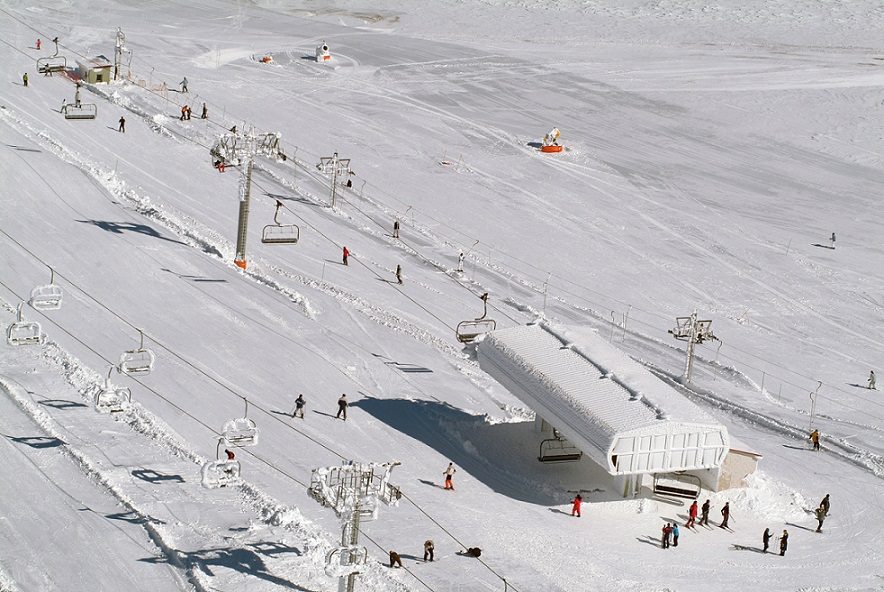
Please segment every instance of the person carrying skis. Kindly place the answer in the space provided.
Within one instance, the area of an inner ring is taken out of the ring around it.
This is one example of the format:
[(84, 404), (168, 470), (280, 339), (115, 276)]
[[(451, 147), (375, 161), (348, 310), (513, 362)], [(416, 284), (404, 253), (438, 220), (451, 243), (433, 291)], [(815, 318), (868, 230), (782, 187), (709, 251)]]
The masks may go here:
[(432, 540), (427, 540), (424, 544), (424, 561), (434, 561), (434, 544)]
[(763, 542), (763, 553), (767, 553), (769, 546), (770, 539), (772, 538), (772, 534), (769, 528), (765, 528), (762, 538)]
[(830, 508), (830, 495), (826, 494), (823, 499), (822, 499), (819, 507), (823, 509), (826, 516), (827, 516)]
[(872, 390), (876, 390), (876, 379), (875, 375), (874, 370), (870, 370), (870, 374), (868, 380), (868, 384), (867, 388)]
[(342, 394), (338, 401), (338, 411), (335, 418), (340, 418), (343, 413), (343, 420), (346, 421), (347, 417), (347, 412), (348, 402), (346, 398), (346, 394)]
[(306, 401), (303, 396), (303, 394), (299, 394), (295, 402), (295, 408), (292, 414), (293, 418), (297, 417), (304, 418), (304, 410)]
[(813, 450), (818, 451), (820, 450), (820, 435), (818, 430), (814, 429), (811, 433), (809, 437), (813, 444)]
[(787, 530), (784, 530), (782, 535), (780, 538), (780, 556), (784, 556), (787, 549), (788, 541), (788, 534)]
[(343, 256), (343, 265), (348, 266), (348, 258), (350, 254), (349, 250), (345, 245), (342, 252)]
[(728, 523), (730, 512), (729, 506), (729, 502), (726, 502), (724, 506), (721, 510), (721, 513), (723, 517), (722, 523), (720, 525), (721, 528), (728, 528)]
[(453, 483), (453, 474), (455, 474), (456, 470), (453, 465), (453, 462), (450, 462), (447, 468), (443, 473), (444, 479), (444, 489), (449, 490), (454, 490)]
[(125, 133), (125, 125), (126, 121), (124, 117), (122, 116), (121, 116), (118, 123), (119, 123), (118, 132), (123, 133)]
[(581, 517), (581, 511), (582, 497), (578, 492), (573, 501), (572, 510), (571, 516)]
[(394, 566), (403, 567), (402, 564), (400, 555), (396, 552), (390, 549), (389, 553), (390, 567), (393, 568)]
[(672, 531), (672, 529), (669, 523), (666, 523), (662, 529), (662, 536), (661, 538), (662, 548), (665, 549), (669, 548), (670, 544), (670, 538)]
[(701, 511), (701, 516), (700, 525), (708, 525), (709, 514), (710, 508), (710, 500), (707, 499), (702, 506)]
[(818, 526), (816, 532), (820, 533), (824, 521), (826, 517), (826, 512), (822, 506), (821, 506), (815, 510), (816, 518), (818, 522)]
[(672, 530), (673, 546), (677, 547), (680, 534), (679, 528), (677, 525), (677, 523), (673, 522), (672, 525)]
[(403, 283), (401, 266), (397, 264), (396, 272), (395, 273), (397, 280), (398, 284), (402, 284)]
[(684, 527), (692, 528), (696, 519), (698, 511), (698, 505), (696, 500), (694, 500), (689, 509), (689, 518)]
[(186, 77), (186, 75), (180, 83), (182, 93), (188, 93), (188, 81)]

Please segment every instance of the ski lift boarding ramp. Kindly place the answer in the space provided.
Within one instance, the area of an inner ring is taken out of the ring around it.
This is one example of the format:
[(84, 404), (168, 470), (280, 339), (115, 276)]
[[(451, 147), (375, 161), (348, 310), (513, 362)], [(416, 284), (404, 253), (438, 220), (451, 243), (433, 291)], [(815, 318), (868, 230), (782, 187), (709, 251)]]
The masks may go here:
[(730, 441), (726, 428), (675, 390), (589, 328), (552, 328), (544, 323), (491, 331), (477, 347), (480, 367), (538, 414), (546, 423), (554, 425), (558, 433), (612, 475), (638, 475), (720, 468), (729, 448)]

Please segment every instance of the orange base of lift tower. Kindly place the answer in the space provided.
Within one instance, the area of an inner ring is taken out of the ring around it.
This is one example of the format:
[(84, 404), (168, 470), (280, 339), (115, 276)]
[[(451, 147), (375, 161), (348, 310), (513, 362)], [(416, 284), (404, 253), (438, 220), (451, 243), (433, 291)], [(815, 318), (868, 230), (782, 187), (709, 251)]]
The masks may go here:
[(563, 146), (559, 145), (545, 145), (541, 147), (541, 152), (546, 153), (557, 153), (563, 151)]
[(247, 265), (247, 264), (246, 260), (242, 259), (236, 259), (234, 262), (235, 265), (240, 268), (244, 270), (246, 269)]

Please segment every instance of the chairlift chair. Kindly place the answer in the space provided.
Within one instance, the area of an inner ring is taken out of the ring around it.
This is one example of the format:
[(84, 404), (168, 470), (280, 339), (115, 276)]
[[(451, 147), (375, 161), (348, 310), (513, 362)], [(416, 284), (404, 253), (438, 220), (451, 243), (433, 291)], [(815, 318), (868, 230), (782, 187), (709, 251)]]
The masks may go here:
[(39, 323), (35, 321), (23, 321), (22, 311), (24, 302), (20, 302), (17, 309), (16, 321), (12, 322), (6, 330), (7, 342), (11, 345), (32, 345), (44, 343), (45, 337), (42, 332), (42, 329)]
[(116, 388), (111, 385), (110, 380), (110, 376), (115, 367), (110, 365), (105, 382), (102, 388), (96, 393), (94, 401), (96, 410), (103, 413), (118, 413), (127, 410), (131, 403), (131, 390), (126, 387)]
[(464, 343), (472, 343), (485, 334), (496, 329), (496, 321), (492, 319), (487, 319), (487, 307), (488, 293), (486, 292), (480, 297), (483, 301), (484, 305), (483, 315), (477, 319), (464, 321), (460, 322), (456, 329), (456, 336), (459, 342)]
[(29, 303), (34, 309), (43, 311), (48, 310), (56, 310), (61, 307), (63, 296), (62, 288), (54, 283), (54, 271), (50, 267), (51, 275), (50, 284), (35, 287), (31, 292)]
[(140, 345), (138, 349), (125, 351), (121, 354), (119, 363), (117, 367), (120, 373), (132, 375), (146, 375), (150, 373), (153, 367), (155, 360), (155, 354), (149, 349), (144, 348), (144, 338), (142, 329), (138, 329), (140, 334)]
[(66, 69), (66, 58), (63, 56), (56, 55), (54, 56), (37, 58), (37, 71), (42, 74), (48, 72), (58, 72)]
[(247, 416), (248, 412), (248, 400), (244, 399), (246, 407), (245, 413), (243, 417), (234, 419), (226, 422), (222, 430), (222, 438), (227, 446), (236, 447), (248, 447), (258, 445), (259, 430), (255, 422)]
[(81, 103), (79, 105), (73, 104), (64, 105), (63, 112), (65, 119), (74, 120), (94, 120), (97, 116), (97, 107), (95, 104)]
[(653, 492), (658, 495), (696, 499), (699, 497), (702, 489), (702, 484), (701, 480), (698, 476), (682, 472), (674, 472), (672, 473), (654, 474)]
[(238, 460), (219, 459), (220, 446), (224, 439), (219, 438), (216, 448), (216, 459), (208, 461), (202, 465), (201, 472), (201, 482), (204, 487), (211, 489), (223, 487), (236, 482), (239, 478), (241, 474), (241, 465)]
[(553, 438), (543, 440), (540, 445), (540, 450), (538, 460), (545, 463), (554, 462), (574, 462), (580, 460), (583, 454), (579, 449), (569, 442), (557, 431), (557, 430), (553, 430)]
[(262, 235), (262, 243), (269, 244), (297, 244), (299, 237), (299, 227), (294, 224), (283, 224), (279, 223), (278, 218), (279, 211), (283, 204), (278, 199), (276, 202), (276, 210), (274, 216), (274, 224), (265, 226)]

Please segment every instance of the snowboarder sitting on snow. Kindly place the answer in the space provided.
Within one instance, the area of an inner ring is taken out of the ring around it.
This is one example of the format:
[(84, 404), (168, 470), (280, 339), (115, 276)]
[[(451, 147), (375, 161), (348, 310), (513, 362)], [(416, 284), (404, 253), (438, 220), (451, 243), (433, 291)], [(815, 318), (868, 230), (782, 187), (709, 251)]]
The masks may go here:
[(434, 561), (434, 544), (432, 540), (427, 540), (424, 544), (424, 561)]
[(400, 555), (396, 552), (390, 549), (389, 553), (390, 567), (393, 568), (394, 566), (403, 567), (402, 564)]
[(480, 557), (482, 552), (480, 548), (476, 547), (471, 547), (473, 548), (468, 548), (465, 552), (461, 552), (461, 554), (467, 556), (476, 558)]

